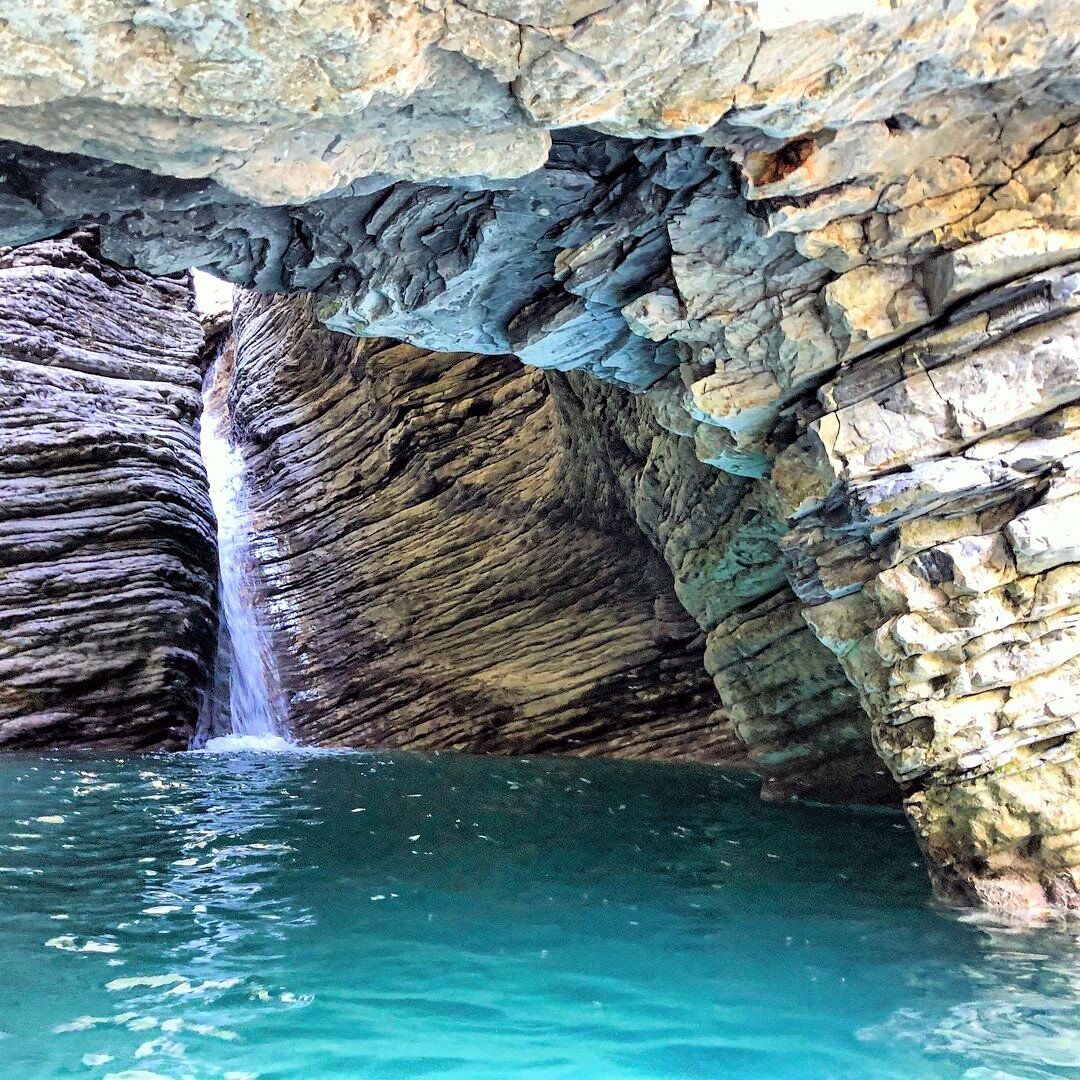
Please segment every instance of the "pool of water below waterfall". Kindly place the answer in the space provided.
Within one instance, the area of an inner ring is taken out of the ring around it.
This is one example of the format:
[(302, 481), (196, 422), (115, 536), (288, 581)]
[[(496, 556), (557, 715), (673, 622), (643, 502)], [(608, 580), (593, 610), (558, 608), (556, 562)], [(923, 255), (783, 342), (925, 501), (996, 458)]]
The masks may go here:
[(899, 814), (760, 804), (753, 780), (703, 767), (389, 753), (253, 753), (128, 756), (10, 756), (0, 759), (0, 1077), (92, 1077), (116, 1080), (391, 1078), (594, 1080), (743, 1077), (968, 1077), (981, 1079), (1080, 1076), (1080, 949), (1075, 932), (1011, 927), (963, 916), (932, 902), (914, 842)]

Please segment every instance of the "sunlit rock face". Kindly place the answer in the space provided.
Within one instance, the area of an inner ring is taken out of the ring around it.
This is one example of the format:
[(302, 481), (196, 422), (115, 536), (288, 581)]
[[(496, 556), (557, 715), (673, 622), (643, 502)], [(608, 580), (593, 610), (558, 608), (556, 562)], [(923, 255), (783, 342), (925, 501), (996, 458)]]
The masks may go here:
[[(709, 607), (707, 667), (756, 760), (791, 774), (797, 757), (820, 770), (852, 753), (869, 716), (878, 752), (897, 780), (944, 889), (993, 903), (1072, 902), (1077, 890), (1077, 729), (1072, 412), (1080, 393), (1070, 315), (1080, 241), (1080, 18), (1075, 4), (1061, 1), (873, 4), (842, 0), (807, 20), (795, 5), (499, 2), (419, 6), (121, 3), (81, 7), (23, 1), (4, 13), (0, 90), (0, 238), (19, 244), (94, 220), (110, 257), (161, 273), (200, 264), (258, 290), (316, 292), (320, 320), (350, 334), (395, 338), (425, 349), (508, 356), (641, 392), (682, 456), (741, 483), (737, 512), (720, 511), (695, 551), (702, 575), (741, 600)], [(674, 567), (680, 598), (699, 620), (699, 599)]]
[(0, 253), (0, 561), (0, 748), (63, 746), (129, 748), (185, 746), (198, 713), (214, 625), (215, 531), (197, 439), (203, 334), (186, 281), (160, 281), (102, 262), (86, 234)]
[(298, 738), (323, 744), (717, 760), (740, 759), (742, 749), (702, 664), (704, 634), (675, 598), (670, 571), (632, 524), (605, 459), (580, 454), (558, 406), (559, 387), (513, 358), (433, 353), (387, 340), (351, 338), (325, 331), (314, 318), (311, 302), (242, 294), (234, 314), (234, 336), (223, 361), (232, 367), (229, 405), (236, 444), (244, 455), (261, 607), (288, 727)]
[(1051, 901), (1076, 907), (1080, 838), (1078, 745), (1080, 716), (1080, 313), (1080, 266), (1071, 264), (992, 290), (954, 310), (940, 328), (923, 332), (840, 373), (819, 391), (815, 413), (804, 416), (799, 437), (774, 463), (773, 484), (794, 528), (784, 540), (791, 579), (815, 633), (837, 654), (873, 721), (876, 746), (908, 794), (907, 808), (946, 892), (1015, 908)]

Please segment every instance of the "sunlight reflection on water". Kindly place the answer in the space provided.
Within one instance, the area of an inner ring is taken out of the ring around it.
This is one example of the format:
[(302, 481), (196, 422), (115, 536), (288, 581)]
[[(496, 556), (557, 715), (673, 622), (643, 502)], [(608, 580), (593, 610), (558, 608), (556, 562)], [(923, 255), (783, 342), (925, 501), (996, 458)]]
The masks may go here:
[(894, 814), (761, 805), (750, 780), (700, 768), (413, 754), (200, 753), (116, 759), (11, 757), (0, 767), (0, 1073), (21, 1077), (99, 1076), (113, 1080), (359, 1077), (564, 1078), (631, 1080), (665, 1077), (1060, 1077), (1080, 1070), (1080, 949), (1068, 928), (1025, 929), (962, 917), (931, 903), (907, 828)]

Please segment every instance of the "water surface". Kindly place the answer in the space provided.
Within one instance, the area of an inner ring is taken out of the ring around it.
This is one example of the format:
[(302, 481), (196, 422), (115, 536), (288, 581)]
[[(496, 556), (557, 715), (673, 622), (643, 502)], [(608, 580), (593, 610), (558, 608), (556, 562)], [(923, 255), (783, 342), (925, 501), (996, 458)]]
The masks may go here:
[(1061, 931), (1015, 932), (962, 920), (931, 903), (916, 850), (902, 819), (889, 813), (761, 805), (752, 781), (705, 768), (396, 754), (183, 754), (132, 758), (11, 756), (0, 760), (0, 1077), (200, 1080), (439, 1077), (451, 1080), (634, 1080), (700, 1077), (967, 1077), (983, 1079), (1080, 1076), (1080, 955), (1073, 935)]

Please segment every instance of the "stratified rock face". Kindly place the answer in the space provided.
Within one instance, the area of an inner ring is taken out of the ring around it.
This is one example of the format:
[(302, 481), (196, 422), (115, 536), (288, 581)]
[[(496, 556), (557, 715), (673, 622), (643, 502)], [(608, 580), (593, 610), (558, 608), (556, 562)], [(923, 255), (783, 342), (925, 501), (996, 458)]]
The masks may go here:
[(197, 439), (203, 335), (186, 282), (153, 280), (141, 272), (117, 269), (98, 258), (92, 237), (83, 234), (0, 253), (0, 738), (0, 747), (183, 747), (197, 716), (214, 626), (215, 531)]
[(350, 338), (325, 331), (314, 318), (311, 301), (272, 299), (244, 294), (237, 303), (230, 412), (247, 461), (247, 492), (266, 623), (289, 727), (296, 736), (322, 744), (456, 749), (489, 752), (547, 752), (715, 760), (741, 754), (702, 664), (703, 635), (675, 598), (670, 573), (629, 519), (603, 459), (581, 456), (558, 414), (547, 377), (512, 358), (432, 353), (385, 340)]
[(773, 479), (794, 527), (785, 541), (794, 585), (816, 634), (838, 655), (874, 723), (875, 744), (906, 792), (908, 810), (943, 888), (953, 894), (1016, 908), (1051, 901), (1078, 906), (1080, 847), (1080, 365), (1080, 265), (1035, 275), (956, 309), (943, 327), (855, 365), (821, 388), (817, 416), (800, 425), (805, 431), (776, 462)]
[(678, 493), (639, 515), (635, 465), (614, 470), (625, 504), (673, 568), (681, 600), (709, 633), (707, 664), (741, 733), (783, 792), (801, 767), (824, 789), (868, 775), (863, 708), (944, 887), (995, 903), (1071, 899), (1080, 865), (1076, 812), (1075, 596), (1076, 518), (1071, 411), (1080, 396), (1072, 302), (1080, 239), (1080, 12), (1070, 0), (839, 3), (809, 20), (784, 3), (688, 5), (632, 0), (608, 6), (525, 0), (417, 4), (168, 2), (81, 5), (23, 0), (5, 12), (0, 63), (0, 237), (19, 244), (87, 220), (99, 223), (109, 256), (159, 273), (198, 264), (261, 290), (318, 292), (320, 320), (347, 333), (402, 339), (425, 349), (505, 355), (645, 392), (653, 418), (683, 444), (669, 479), (712, 466), (724, 482), (689, 486), (718, 496), (683, 557), (664, 535), (666, 504), (680, 523), (691, 503)]
[(513, 0), (476, 10), (456, 3), (255, 2), (58, 4), (53, 0), (20, 0), (5, 9), (0, 87), (0, 239), (20, 243), (89, 219), (101, 224), (106, 254), (159, 273), (201, 265), (258, 289), (319, 291), (331, 297), (320, 316), (336, 329), (446, 350), (512, 353), (537, 366), (582, 369), (640, 390), (683, 365), (703, 459), (747, 473), (767, 469), (772, 425), (784, 406), (839, 364), (933, 319), (959, 295), (1068, 258), (1080, 249), (1076, 217), (1077, 7), (1064, 0), (966, 0), (942, 9), (917, 0), (884, 6), (849, 0), (809, 21), (778, 3), (674, 6), (665, 0), (628, 0), (608, 7)]
[(780, 545), (787, 530), (764, 503), (764, 484), (716, 469), (696, 459), (693, 442), (663, 428), (662, 419), (671, 420), (670, 404), (662, 394), (634, 395), (589, 378), (574, 374), (550, 378), (566, 432), (570, 432), (576, 459), (589, 469), (606, 462), (631, 517), (672, 569), (677, 597), (708, 635), (705, 663), (738, 734), (763, 780), (763, 796), (776, 799), (798, 796), (841, 802), (898, 802), (898, 788), (872, 746), (869, 721), (838, 659), (812, 634), (786, 578)]

